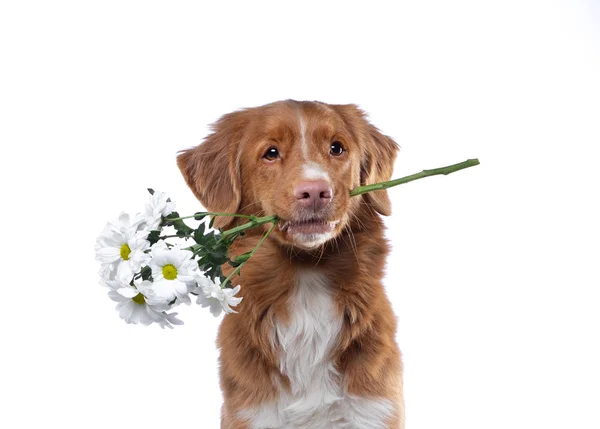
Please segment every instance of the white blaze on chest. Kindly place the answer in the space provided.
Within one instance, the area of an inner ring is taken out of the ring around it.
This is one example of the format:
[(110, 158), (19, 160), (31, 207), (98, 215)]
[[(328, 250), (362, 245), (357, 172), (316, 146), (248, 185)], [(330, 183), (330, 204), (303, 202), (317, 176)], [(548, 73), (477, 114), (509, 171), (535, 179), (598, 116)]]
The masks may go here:
[(275, 343), (280, 345), (280, 371), (289, 378), (293, 396), (304, 395), (320, 395), (322, 400), (330, 401), (340, 396), (339, 378), (331, 357), (332, 350), (337, 344), (342, 323), (342, 318), (335, 306), (332, 297), (332, 292), (326, 278), (320, 273), (316, 271), (304, 271), (299, 276), (297, 286), (289, 302), (290, 318), (288, 323), (277, 323), (275, 331), (276, 338)]
[(390, 401), (361, 398), (347, 394), (344, 389), (342, 376), (337, 372), (331, 355), (338, 342), (342, 323), (342, 316), (335, 306), (332, 295), (332, 289), (324, 275), (318, 271), (308, 269), (299, 275), (297, 285), (289, 301), (290, 318), (287, 323), (277, 322), (273, 335), (273, 342), (279, 350), (281, 373), (289, 378), (290, 384), (289, 393), (281, 386), (278, 400), (252, 409), (243, 410), (239, 416), (249, 421), (251, 429), (359, 429), (381, 429), (384, 421), (394, 412)]

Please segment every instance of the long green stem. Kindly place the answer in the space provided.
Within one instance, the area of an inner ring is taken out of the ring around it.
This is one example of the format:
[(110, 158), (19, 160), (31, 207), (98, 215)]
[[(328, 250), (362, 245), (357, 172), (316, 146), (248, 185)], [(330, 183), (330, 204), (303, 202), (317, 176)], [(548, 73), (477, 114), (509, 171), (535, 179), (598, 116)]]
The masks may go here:
[[(351, 197), (357, 196), (366, 193), (379, 190), (383, 190), (416, 180), (435, 175), (445, 175), (480, 164), (479, 159), (468, 159), (466, 161), (452, 165), (428, 170), (423, 170), (422, 172), (389, 181), (357, 187), (349, 193)], [(277, 216), (272, 216), (258, 217), (243, 215), (238, 215), (238, 217), (243, 217), (250, 218), (251, 221), (222, 232), (222, 237), (227, 237), (267, 223), (273, 222), (277, 220)], [(219, 215), (234, 216), (234, 214), (214, 214), (208, 213), (212, 215)]]
[(359, 187), (350, 192), (351, 197), (374, 191), (387, 189), (395, 186), (434, 175), (445, 175), (467, 168), (481, 164), (478, 159), (469, 159), (465, 161), (457, 164), (444, 167), (436, 168), (437, 169), (423, 170), (422, 172), (400, 178), (395, 180), (362, 186)]
[(220, 288), (224, 288), (234, 275), (240, 272), (242, 266), (246, 263), (249, 258), (253, 256), (256, 251), (262, 244), (271, 233), (277, 224), (277, 219), (272, 220), (273, 224), (267, 232), (260, 240), (253, 250), (249, 252), (247, 259), (236, 267), (228, 277), (221, 283)]
[(175, 218), (166, 218), (167, 221), (183, 220), (187, 219), (196, 218), (201, 215), (208, 216), (219, 216), (236, 217), (240, 218), (251, 219), (252, 217), (251, 215), (247, 215), (232, 213), (207, 212), (199, 212), (193, 215)]
[(227, 237), (234, 234), (238, 234), (246, 230), (268, 223), (277, 222), (279, 218), (274, 215), (273, 216), (257, 217), (252, 217), (251, 221), (228, 230), (222, 232), (222, 237)]
[[(249, 221), (243, 224), (222, 232), (220, 240), (233, 236), (233, 240), (238, 235), (247, 230), (253, 228), (269, 223), (273, 224), (266, 234), (262, 238), (254, 249), (246, 254), (246, 257), (221, 284), (221, 288), (225, 287), (232, 277), (238, 273), (241, 268), (256, 251), (273, 230), (279, 221), (278, 217), (274, 215), (261, 217), (231, 213), (200, 212), (193, 215), (174, 219), (168, 219), (169, 221), (196, 218), (200, 215), (215, 216), (225, 216), (249, 219)], [(446, 175), (467, 168), (474, 166), (479, 165), (479, 159), (469, 159), (465, 161), (454, 165), (427, 170), (414, 174), (390, 181), (367, 185), (356, 188), (350, 192), (350, 196), (352, 197), (375, 191), (382, 190), (427, 177), (437, 175)], [(185, 249), (195, 253), (200, 249), (200, 245), (196, 244)]]

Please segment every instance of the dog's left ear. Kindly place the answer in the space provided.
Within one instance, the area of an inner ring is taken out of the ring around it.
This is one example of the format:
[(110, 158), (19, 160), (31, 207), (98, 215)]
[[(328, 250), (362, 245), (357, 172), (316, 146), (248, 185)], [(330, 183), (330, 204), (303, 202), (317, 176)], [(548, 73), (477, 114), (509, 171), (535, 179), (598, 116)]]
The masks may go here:
[[(399, 146), (394, 140), (382, 133), (366, 119), (366, 114), (354, 104), (348, 105), (331, 105), (338, 112), (348, 127), (350, 131), (359, 142), (361, 147), (361, 157), (360, 180), (361, 186), (382, 182), (390, 180), (393, 173), (393, 169)], [(370, 204), (378, 213), (387, 216), (391, 215), (391, 202), (386, 190), (369, 192), (363, 195), (366, 202)]]

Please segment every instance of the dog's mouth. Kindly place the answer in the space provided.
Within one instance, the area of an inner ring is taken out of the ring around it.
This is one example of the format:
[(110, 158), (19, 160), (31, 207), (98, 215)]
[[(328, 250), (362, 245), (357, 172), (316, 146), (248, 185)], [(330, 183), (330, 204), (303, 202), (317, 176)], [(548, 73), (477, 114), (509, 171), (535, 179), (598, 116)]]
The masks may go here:
[(289, 236), (297, 234), (323, 234), (332, 233), (340, 221), (329, 221), (322, 219), (311, 219), (307, 220), (296, 221), (288, 220), (287, 221), (281, 220), (279, 223), (279, 230)]

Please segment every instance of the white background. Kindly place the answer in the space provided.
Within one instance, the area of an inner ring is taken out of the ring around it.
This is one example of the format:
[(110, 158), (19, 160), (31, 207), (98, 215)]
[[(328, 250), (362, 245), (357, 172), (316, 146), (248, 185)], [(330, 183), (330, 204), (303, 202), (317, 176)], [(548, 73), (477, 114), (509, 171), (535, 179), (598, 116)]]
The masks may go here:
[(372, 122), (402, 145), (395, 177), (479, 156), (482, 165), (445, 177), (431, 178), (391, 190), (395, 213), (386, 221), (393, 250), (388, 262), (386, 286), (399, 320), (398, 340), (404, 356), (408, 429), (455, 428), (600, 428), (600, 333), (598, 167), (600, 132), (600, 4), (592, 1), (500, 0), (388, 2), (238, 2), (207, 6), (197, 2), (118, 1), (2, 2), (0, 13), (1, 266), (0, 426), (4, 428), (217, 428), (220, 403), (214, 342), (218, 323), (207, 311), (195, 306), (179, 309), (186, 324), (172, 331), (125, 325), (98, 283), (93, 241), (105, 222), (122, 211), (141, 211), (148, 186), (169, 192), (184, 215), (200, 209), (175, 166), (176, 151), (201, 143), (209, 124), (228, 111), (288, 98), (358, 104), (371, 114)]

